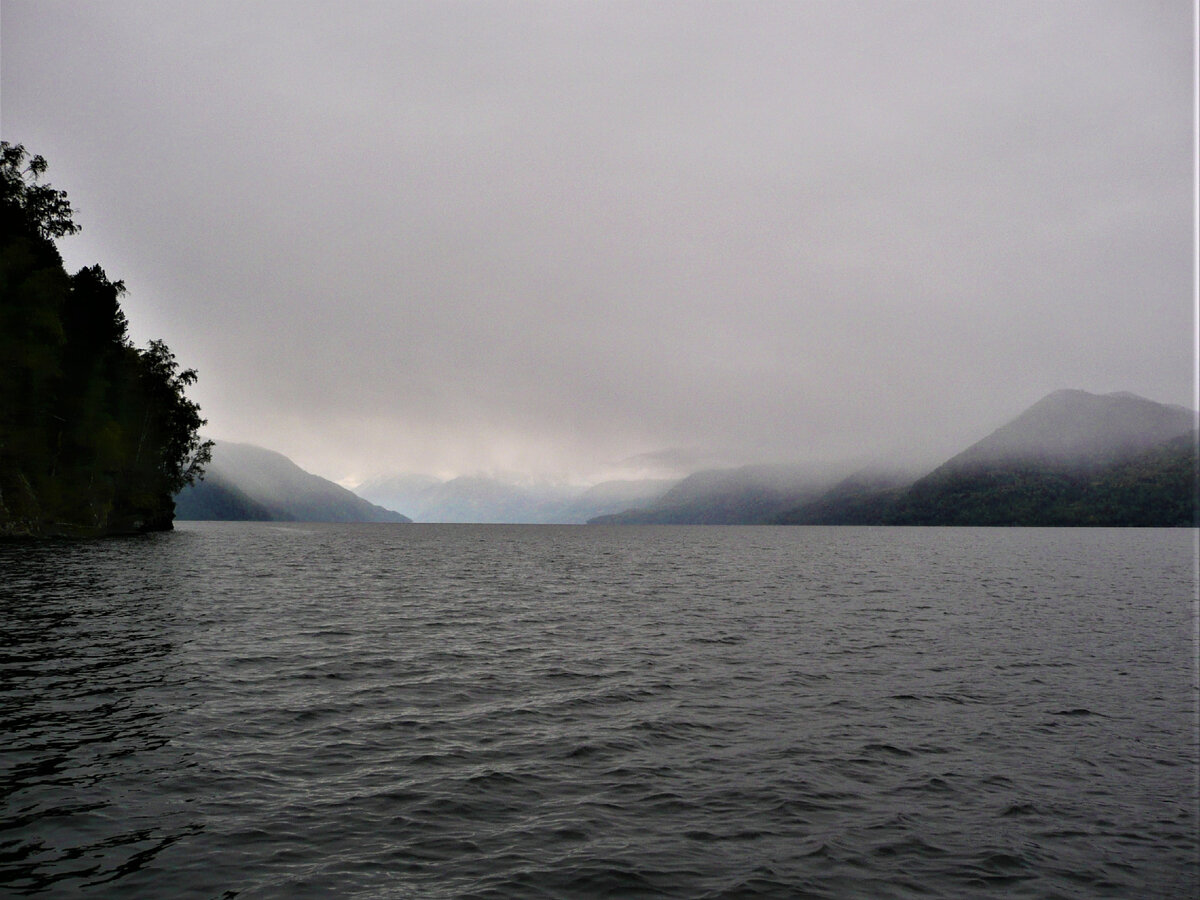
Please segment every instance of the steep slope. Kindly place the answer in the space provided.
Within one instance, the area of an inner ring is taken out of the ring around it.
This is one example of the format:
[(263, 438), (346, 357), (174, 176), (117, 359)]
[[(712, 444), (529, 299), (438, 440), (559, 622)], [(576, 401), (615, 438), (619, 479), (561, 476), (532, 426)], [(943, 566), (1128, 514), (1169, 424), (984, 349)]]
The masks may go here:
[(1186, 525), (1194, 523), (1196, 504), (1196, 413), (1181, 407), (1161, 404), (1127, 393), (1095, 395), (1079, 391), (1060, 391), (1046, 397), (1017, 418), (917, 481), (883, 518), (889, 524), (1002, 525)]
[(911, 473), (890, 470), (864, 469), (846, 478), (815, 499), (780, 514), (772, 520), (772, 524), (818, 525), (865, 525), (882, 524), (915, 479)]
[(1182, 407), (1161, 404), (1127, 393), (1098, 395), (1072, 390), (1050, 394), (1020, 415), (905, 488), (903, 477), (858, 473), (818, 498), (785, 512), (774, 520), (780, 524), (1017, 525), (1179, 526), (1196, 524), (1197, 511), (1196, 413)]
[(292, 520), (291, 516), (274, 512), (252, 498), (234, 484), (228, 481), (219, 473), (210, 472), (203, 480), (180, 492), (175, 499), (176, 504), (175, 513), (177, 520), (264, 521)]
[(621, 480), (602, 482), (589, 488), (565, 506), (562, 511), (563, 521), (569, 523), (585, 523), (594, 518), (616, 513), (636, 507), (650, 505), (677, 483), (677, 479), (646, 479), (642, 480)]
[(940, 469), (915, 484), (884, 517), (886, 524), (936, 525), (1109, 526), (1179, 527), (1197, 525), (1197, 438), (1194, 433), (1181, 435), (1154, 447), (1106, 464), (1085, 468), (1014, 462), (954, 470)]
[(682, 480), (648, 507), (590, 519), (588, 524), (758, 524), (770, 521), (783, 512), (815, 499), (836, 481), (836, 475), (830, 470), (812, 467), (764, 465), (698, 472)]
[(1125, 392), (1097, 395), (1078, 390), (1059, 390), (1047, 396), (1008, 423), (951, 459), (944, 465), (952, 470), (963, 470), (998, 464), (1017, 463), (1076, 468), (1108, 465), (1150, 449), (1198, 427), (1196, 413), (1183, 407), (1162, 404)]
[(1110, 466), (1102, 477), (1090, 479), (1077, 501), (1065, 507), (1064, 513), (1074, 521), (1085, 525), (1200, 526), (1200, 464), (1197, 451), (1200, 440), (1200, 433), (1193, 432), (1179, 436), (1147, 451)]
[(216, 442), (205, 480), (184, 489), (176, 498), (176, 516), (181, 519), (214, 518), (341, 522), (409, 522), (407, 517), (371, 503), (339, 485), (305, 471), (281, 454), (248, 444)]

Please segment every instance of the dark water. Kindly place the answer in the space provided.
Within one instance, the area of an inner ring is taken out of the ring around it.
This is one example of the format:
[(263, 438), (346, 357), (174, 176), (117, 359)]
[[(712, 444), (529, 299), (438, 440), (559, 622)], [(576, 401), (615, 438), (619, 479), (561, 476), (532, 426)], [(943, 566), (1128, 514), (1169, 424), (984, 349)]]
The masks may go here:
[(982, 529), (624, 528), (469, 526), (324, 526), (186, 523), (174, 534), (99, 543), (0, 547), (0, 791), (0, 895), (126, 897), (1192, 897), (1197, 891), (1198, 802), (1195, 531)]

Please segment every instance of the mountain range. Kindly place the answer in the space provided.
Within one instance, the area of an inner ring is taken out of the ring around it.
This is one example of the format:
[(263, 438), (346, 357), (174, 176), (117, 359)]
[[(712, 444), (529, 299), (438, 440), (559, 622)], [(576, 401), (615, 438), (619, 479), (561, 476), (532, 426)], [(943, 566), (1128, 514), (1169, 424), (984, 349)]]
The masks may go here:
[(777, 465), (754, 465), (728, 469), (706, 470), (692, 474), (675, 484), (643, 508), (631, 509), (590, 519), (588, 524), (744, 524), (765, 522), (804, 502), (818, 498), (836, 482), (835, 470), (824, 467)]
[[(586, 488), (556, 484), (520, 485), (484, 476), (466, 476), (445, 481), (426, 475), (399, 475), (370, 479), (353, 491), (306, 471), (282, 454), (254, 445), (216, 441), (204, 479), (182, 490), (175, 498), (177, 519), (358, 522), (541, 523), (582, 524), (590, 518), (652, 501), (675, 482), (669, 480), (607, 481)], [(403, 509), (413, 516), (402, 515), (394, 509)]]
[(1162, 404), (1126, 392), (1098, 395), (1076, 390), (1054, 391), (1008, 423), (920, 477), (884, 468), (863, 469), (830, 484), (798, 474), (789, 481), (758, 467), (697, 473), (646, 507), (590, 520), (594, 524), (655, 524), (964, 525), (1096, 525), (1189, 526), (1197, 524), (1197, 413), (1184, 407)]
[(369, 502), (343, 487), (304, 470), (282, 454), (252, 445), (222, 441), (213, 443), (212, 456), (203, 480), (184, 488), (175, 498), (175, 518), (182, 520), (212, 519), (227, 520), (354, 522), (411, 522), (406, 516)]
[(787, 524), (989, 525), (1103, 525), (1184, 526), (1197, 524), (1197, 417), (1194, 411), (1178, 406), (1160, 404), (1126, 392), (1098, 395), (1076, 390), (1062, 390), (1049, 395), (1006, 424), (908, 485), (895, 483), (853, 492), (843, 483), (817, 502), (799, 506), (772, 521)]
[(281, 454), (244, 444), (217, 442), (205, 479), (176, 496), (176, 517), (182, 519), (248, 519), (314, 521), (647, 524), (968, 525), (1110, 525), (1191, 526), (1197, 524), (1197, 413), (1184, 407), (1162, 404), (1128, 393), (1093, 394), (1075, 389), (1053, 392), (1003, 426), (927, 472), (910, 471), (882, 465), (851, 472), (847, 467), (762, 465), (700, 471), (680, 480), (608, 481), (587, 488), (555, 484), (518, 484), (479, 475), (443, 480), (423, 475), (395, 475), (369, 479), (353, 492), (301, 469)]
[(358, 494), (376, 503), (403, 510), (418, 522), (469, 523), (582, 524), (591, 518), (651, 502), (675, 482), (656, 479), (602, 482), (586, 488), (557, 484), (517, 484), (486, 476), (464, 476), (443, 481), (425, 475), (395, 475), (370, 479), (355, 487)]

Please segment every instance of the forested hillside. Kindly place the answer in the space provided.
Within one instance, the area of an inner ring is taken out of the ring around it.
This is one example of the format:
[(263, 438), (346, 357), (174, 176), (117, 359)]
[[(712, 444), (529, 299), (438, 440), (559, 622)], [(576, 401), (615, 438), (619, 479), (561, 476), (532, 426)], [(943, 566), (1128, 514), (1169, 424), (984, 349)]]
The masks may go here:
[(852, 478), (816, 501), (799, 506), (772, 520), (778, 524), (979, 525), (1043, 526), (1120, 526), (1185, 527), (1198, 525), (1198, 478), (1196, 412), (1182, 407), (1158, 403), (1125, 392), (1098, 395), (1068, 389), (1050, 394), (1013, 420), (909, 485)]
[(379, 522), (408, 523), (407, 516), (371, 503), (342, 486), (304, 470), (282, 454), (252, 445), (220, 441), (213, 444), (204, 481), (185, 487), (175, 499), (177, 517), (181, 520), (233, 520), (331, 522)]
[(1184, 527), (1197, 525), (1197, 462), (1195, 434), (1184, 434), (1144, 451), (1091, 470), (1015, 462), (957, 469), (942, 468), (919, 481), (887, 510), (882, 518), (886, 524), (917, 525), (1129, 526)]
[(133, 347), (119, 302), (125, 287), (97, 265), (68, 274), (54, 241), (78, 231), (66, 193), (41, 182), (47, 163), (18, 145), (0, 142), (0, 536), (33, 535), (79, 536), (170, 529), (176, 492), (201, 474), (210, 450), (199, 438), (200, 410), (184, 393), (197, 377), (192, 369), (181, 370), (167, 345), (153, 340), (145, 350)]

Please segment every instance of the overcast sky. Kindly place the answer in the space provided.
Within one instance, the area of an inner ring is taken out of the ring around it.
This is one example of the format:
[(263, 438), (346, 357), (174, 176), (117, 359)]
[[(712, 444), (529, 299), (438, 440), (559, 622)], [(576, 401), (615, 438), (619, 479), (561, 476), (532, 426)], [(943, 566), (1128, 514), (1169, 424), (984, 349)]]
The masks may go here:
[(636, 472), (629, 458), (725, 463), (955, 453), (1058, 387), (1129, 392), (1193, 406), (1193, 4), (1189, 2), (971, 2), (410, 2), (3, 2), (0, 8), (0, 134), (49, 160), (48, 181), (69, 193), (84, 233), (60, 243), (70, 269), (97, 262), (130, 289), (125, 304), (138, 343), (160, 336), (201, 378), (193, 390), (215, 437), (267, 445), (326, 477), (348, 480), (382, 472), (500, 472), (590, 480)]

